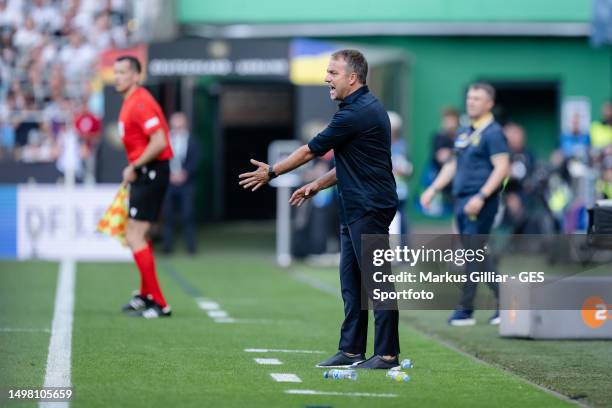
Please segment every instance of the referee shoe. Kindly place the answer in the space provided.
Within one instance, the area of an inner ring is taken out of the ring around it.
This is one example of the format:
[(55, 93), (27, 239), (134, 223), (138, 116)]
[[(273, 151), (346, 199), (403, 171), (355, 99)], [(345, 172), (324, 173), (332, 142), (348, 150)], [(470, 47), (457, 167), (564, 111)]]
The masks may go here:
[(122, 307), (122, 311), (127, 313), (143, 311), (152, 305), (152, 301), (140, 295), (138, 291), (135, 291), (132, 297), (129, 302)]
[(152, 304), (147, 308), (139, 312), (135, 312), (130, 316), (137, 317), (142, 317), (146, 319), (152, 319), (164, 317), (171, 317), (172, 313), (170, 306), (162, 307), (158, 304), (152, 301)]

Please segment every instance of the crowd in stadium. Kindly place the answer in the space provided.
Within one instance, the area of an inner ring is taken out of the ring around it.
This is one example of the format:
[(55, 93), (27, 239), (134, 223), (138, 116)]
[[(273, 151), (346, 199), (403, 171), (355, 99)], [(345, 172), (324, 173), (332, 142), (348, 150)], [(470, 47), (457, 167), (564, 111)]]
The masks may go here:
[(68, 155), (77, 156), (75, 161), (81, 166), (92, 152), (93, 140), (99, 132), (102, 109), (102, 98), (94, 92), (95, 65), (101, 52), (112, 47), (125, 47), (130, 41), (127, 1), (120, 0), (0, 0), (0, 101), (0, 159), (29, 163), (44, 162), (56, 162), (60, 170)]

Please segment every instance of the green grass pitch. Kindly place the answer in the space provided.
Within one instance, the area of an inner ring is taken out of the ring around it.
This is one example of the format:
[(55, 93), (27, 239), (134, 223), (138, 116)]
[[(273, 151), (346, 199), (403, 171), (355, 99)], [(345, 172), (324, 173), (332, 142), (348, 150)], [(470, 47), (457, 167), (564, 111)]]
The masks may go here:
[[(137, 271), (131, 263), (78, 263), (72, 346), (72, 379), (75, 395), (71, 407), (408, 407), (559, 407), (575, 405), (528, 382), (525, 378), (596, 407), (612, 405), (609, 370), (612, 365), (611, 342), (541, 342), (500, 339), (493, 328), (485, 325), (486, 314), (478, 315), (481, 325), (459, 332), (444, 325), (447, 312), (402, 312), (400, 327), (402, 358), (411, 358), (416, 366), (408, 371), (412, 378), (409, 383), (395, 383), (385, 377), (385, 372), (358, 372), (358, 381), (324, 380), (323, 370), (314, 367), (317, 362), (336, 351), (342, 314), (341, 299), (332, 291), (339, 286), (334, 268), (312, 268), (298, 264), (289, 271), (274, 266), (272, 235), (270, 229), (238, 228), (207, 231), (197, 257), (178, 256), (158, 258), (159, 277), (174, 312), (173, 318), (148, 321), (126, 317), (118, 311), (137, 284)], [(0, 262), (0, 388), (43, 386), (58, 266), (51, 262)], [(218, 323), (196, 304), (197, 296), (217, 302), (235, 323)], [(325, 354), (285, 353), (247, 353), (246, 348), (316, 350)], [(296, 373), (302, 383), (276, 383), (269, 373)], [(337, 393), (342, 395), (292, 395), (285, 392), (292, 389)], [(277, 358), (284, 364), (275, 366), (255, 364), (254, 358)], [(393, 394), (393, 397), (353, 396), (349, 393)], [(35, 403), (0, 403), (10, 407), (35, 407)], [(297, 273), (321, 284), (317, 288), (296, 277)], [(474, 359), (464, 353), (478, 356), (490, 364)]]

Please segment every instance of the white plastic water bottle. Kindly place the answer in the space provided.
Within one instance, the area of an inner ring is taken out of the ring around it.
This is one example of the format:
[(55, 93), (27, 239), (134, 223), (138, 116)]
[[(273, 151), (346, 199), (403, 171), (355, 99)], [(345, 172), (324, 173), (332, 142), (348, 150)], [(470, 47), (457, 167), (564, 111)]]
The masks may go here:
[(412, 368), (413, 366), (413, 364), (411, 360), (409, 359), (405, 359), (401, 361), (400, 365), (401, 369), (405, 369)]
[(344, 379), (357, 380), (357, 374), (355, 370), (331, 369), (333, 370), (326, 371), (324, 372), (323, 377), (327, 379), (327, 378), (336, 379)]
[(389, 370), (386, 375), (389, 378), (398, 382), (407, 382), (410, 380), (410, 376), (405, 373), (406, 372), (395, 370)]

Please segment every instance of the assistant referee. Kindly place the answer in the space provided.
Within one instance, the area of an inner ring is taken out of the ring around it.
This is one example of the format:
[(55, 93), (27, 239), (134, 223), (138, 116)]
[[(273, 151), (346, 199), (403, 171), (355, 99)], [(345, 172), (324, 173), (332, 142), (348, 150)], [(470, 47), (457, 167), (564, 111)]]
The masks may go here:
[(141, 73), (142, 69), (139, 60), (131, 56), (122, 56), (116, 60), (114, 66), (115, 88), (125, 98), (119, 116), (119, 132), (126, 151), (129, 164), (123, 171), (123, 183), (129, 183), (129, 218), (126, 230), (126, 239), (140, 273), (141, 281), (141, 288), (122, 309), (131, 315), (147, 318), (169, 317), (172, 311), (167, 304), (158, 282), (152, 245), (147, 236), (152, 224), (158, 221), (165, 194), (168, 187), (170, 174), (169, 161), (173, 156), (169, 138), (169, 127), (160, 106), (146, 89), (140, 86)]

